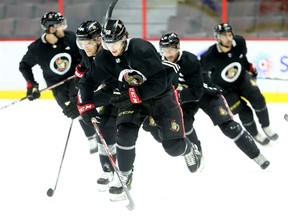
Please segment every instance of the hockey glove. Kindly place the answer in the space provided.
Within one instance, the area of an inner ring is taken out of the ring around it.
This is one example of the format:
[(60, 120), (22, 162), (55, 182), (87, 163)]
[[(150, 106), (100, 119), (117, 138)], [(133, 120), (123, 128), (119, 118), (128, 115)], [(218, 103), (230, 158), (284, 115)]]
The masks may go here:
[(71, 102), (63, 109), (62, 113), (63, 111), (63, 114), (69, 118), (73, 119), (77, 118), (80, 114), (78, 110), (77, 105)]
[(39, 84), (36, 82), (27, 82), (27, 91), (26, 95), (30, 101), (31, 101), (40, 97), (40, 93), (39, 88), (38, 90)]
[(256, 78), (258, 74), (258, 73), (257, 69), (253, 67), (254, 66), (250, 63), (249, 71), (247, 71), (252, 77), (252, 78), (256, 79)]
[(221, 93), (222, 92), (221, 88), (214, 84), (208, 85), (205, 83), (203, 83), (204, 90), (204, 94), (213, 95), (217, 95)]
[(128, 91), (124, 91), (120, 92), (118, 91), (114, 91), (113, 95), (110, 101), (112, 105), (119, 109), (127, 108), (133, 105), (133, 104), (137, 104), (141, 103), (140, 99), (137, 93), (135, 88), (129, 88)]
[(78, 88), (78, 84), (80, 80), (83, 76), (85, 72), (84, 72), (81, 64), (78, 64), (75, 68), (75, 72), (74, 76), (75, 74), (75, 78), (74, 80), (76, 88)]
[(100, 124), (100, 119), (98, 111), (96, 109), (94, 104), (92, 103), (87, 103), (85, 104), (79, 104), (77, 105), (78, 109), (83, 121), (88, 125), (93, 126), (91, 119), (94, 118), (96, 119), (96, 123)]

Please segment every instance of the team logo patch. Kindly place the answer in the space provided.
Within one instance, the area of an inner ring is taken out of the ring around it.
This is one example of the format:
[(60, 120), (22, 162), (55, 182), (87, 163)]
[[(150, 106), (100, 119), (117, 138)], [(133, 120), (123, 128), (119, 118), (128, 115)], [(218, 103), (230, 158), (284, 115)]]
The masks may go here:
[(222, 116), (226, 116), (228, 113), (226, 109), (224, 109), (221, 105), (218, 109), (220, 115)]
[(238, 78), (240, 75), (242, 68), (241, 64), (238, 62), (234, 62), (228, 65), (222, 70), (221, 75), (222, 79), (226, 81), (227, 82), (233, 82), (238, 79)]
[(149, 126), (151, 126), (155, 127), (156, 125), (154, 118), (150, 116), (149, 119)]
[(131, 86), (138, 86), (142, 84), (143, 82), (143, 81), (142, 77), (138, 74), (131, 75), (127, 74), (124, 74), (124, 78), (127, 83)]
[(146, 81), (146, 78), (141, 72), (134, 69), (125, 69), (121, 71), (119, 75), (118, 80), (122, 82), (122, 81), (126, 81), (130, 86), (138, 86), (144, 84), (142, 83)]
[(172, 120), (171, 123), (171, 125), (170, 130), (174, 132), (178, 132), (180, 128), (179, 124), (177, 124), (176, 120)]
[(69, 64), (68, 59), (64, 58), (60, 58), (60, 57), (56, 59), (55, 64), (56, 67), (58, 71), (63, 71), (67, 68), (68, 64)]
[(71, 67), (72, 58), (71, 58), (70, 54), (66, 53), (59, 53), (52, 58), (50, 62), (50, 69), (55, 73), (59, 75), (62, 75), (68, 72)]

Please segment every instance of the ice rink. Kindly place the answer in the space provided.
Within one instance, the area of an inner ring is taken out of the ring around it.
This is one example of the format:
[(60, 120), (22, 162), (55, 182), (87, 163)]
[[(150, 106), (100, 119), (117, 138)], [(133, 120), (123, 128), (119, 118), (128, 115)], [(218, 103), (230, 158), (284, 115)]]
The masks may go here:
[[(31, 102), (26, 100), (1, 110), (0, 117), (1, 142), (0, 147), (0, 196), (1, 200), (0, 209), (0, 216), (18, 216), (22, 215), (37, 216), (135, 216), (164, 215), (193, 216), (284, 216), (288, 216), (288, 142), (288, 123), (283, 117), (288, 111), (288, 103), (268, 103), (272, 127), (278, 132), (280, 139), (276, 142), (272, 142), (267, 146), (258, 145), (262, 153), (270, 160), (271, 164), (269, 168), (263, 171), (257, 164), (238, 149), (234, 143), (223, 135), (218, 127), (214, 127), (208, 117), (201, 111), (197, 112), (195, 126), (202, 144), (204, 159), (204, 167), (202, 171), (197, 173), (190, 173), (185, 164), (183, 157), (172, 158), (165, 153), (161, 145), (154, 141), (148, 132), (140, 131), (136, 149), (137, 153), (131, 193), (136, 206), (133, 211), (126, 210), (126, 201), (115, 203), (109, 201), (108, 193), (98, 192), (96, 181), (101, 172), (98, 154), (90, 155), (88, 143), (78, 122), (74, 122), (56, 191), (53, 197), (48, 197), (45, 192), (50, 188), (54, 188), (71, 120), (65, 117), (54, 100), (40, 100)], [(0, 100), (0, 108), (10, 103), (15, 100)]]

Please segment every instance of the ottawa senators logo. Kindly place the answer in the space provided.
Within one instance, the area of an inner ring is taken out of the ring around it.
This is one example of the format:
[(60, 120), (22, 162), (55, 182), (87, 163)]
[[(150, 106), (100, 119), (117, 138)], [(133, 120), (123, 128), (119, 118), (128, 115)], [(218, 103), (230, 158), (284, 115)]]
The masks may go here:
[(62, 75), (68, 72), (71, 67), (72, 58), (71, 58), (70, 54), (66, 53), (59, 53), (53, 57), (50, 62), (50, 68), (55, 74)]
[(226, 110), (227, 109), (224, 109), (221, 105), (218, 109), (219, 111), (219, 115), (224, 116), (226, 116), (228, 114)]
[(149, 116), (149, 126), (151, 126), (155, 127), (156, 125), (155, 121), (153, 117)]
[(227, 82), (231, 83), (237, 80), (241, 73), (242, 67), (240, 63), (238, 62), (234, 62), (228, 65), (222, 70), (221, 75), (222, 79)]
[(122, 81), (122, 80), (127, 82), (130, 86), (137, 86), (141, 85), (146, 81), (146, 77), (139, 71), (132, 69), (125, 69), (120, 72), (119, 77), (118, 79)]
[(174, 132), (178, 132), (180, 128), (179, 123), (178, 125), (174, 119), (173, 121), (172, 119), (171, 124), (170, 130)]
[(127, 83), (131, 86), (138, 86), (142, 84), (143, 82), (143, 81), (142, 77), (138, 74), (131, 75), (127, 73), (125, 75), (124, 73), (124, 78)]
[(56, 59), (55, 63), (58, 71), (64, 71), (67, 67), (69, 64), (68, 60), (66, 59), (60, 58), (60, 57)]

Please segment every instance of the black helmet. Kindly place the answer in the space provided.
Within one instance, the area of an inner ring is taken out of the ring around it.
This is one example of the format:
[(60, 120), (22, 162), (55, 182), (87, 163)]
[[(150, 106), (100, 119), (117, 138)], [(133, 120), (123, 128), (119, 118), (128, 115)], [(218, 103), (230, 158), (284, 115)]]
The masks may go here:
[(109, 20), (107, 21), (106, 21), (102, 29), (101, 34), (102, 40), (107, 43), (112, 43), (116, 42), (120, 40), (125, 36), (126, 30), (124, 23), (120, 20)]
[(160, 39), (159, 44), (160, 48), (170, 47), (174, 47), (179, 49), (180, 47), (180, 40), (177, 34), (172, 32), (171, 33), (167, 33), (162, 35)]
[(48, 30), (50, 26), (53, 26), (60, 23), (64, 23), (66, 26), (66, 20), (62, 15), (61, 13), (57, 12), (49, 12), (45, 14), (44, 14), (42, 18), (41, 19), (41, 25), (42, 29), (46, 31)]
[(224, 32), (232, 32), (230, 33), (234, 34), (233, 31), (233, 30), (230, 24), (226, 23), (219, 23), (221, 24), (217, 24), (214, 28), (214, 34), (216, 38), (217, 36), (218, 35)]
[(99, 22), (94, 20), (95, 21), (87, 20), (86, 20), (78, 27), (76, 32), (77, 40), (86, 40), (95, 39), (101, 35), (101, 30), (102, 28)]

